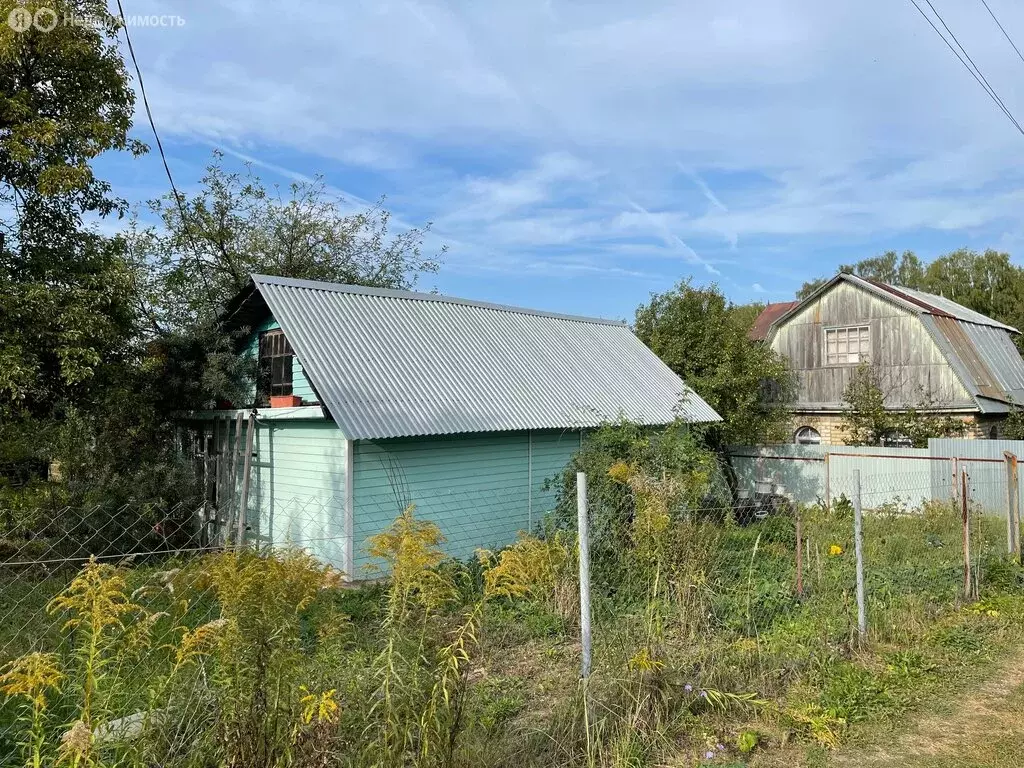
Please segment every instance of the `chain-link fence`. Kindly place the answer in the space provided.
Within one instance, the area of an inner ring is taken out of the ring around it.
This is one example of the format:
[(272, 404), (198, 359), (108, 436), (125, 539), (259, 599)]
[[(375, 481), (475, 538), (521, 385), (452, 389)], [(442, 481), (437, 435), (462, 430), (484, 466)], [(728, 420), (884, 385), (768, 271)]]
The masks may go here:
[[(973, 602), (1004, 572), (1008, 552), (1019, 538), (1019, 522), (978, 499), (1013, 498), (1006, 472), (973, 474), (964, 467), (936, 498), (931, 476), (856, 471), (827, 503), (799, 504), (787, 487), (767, 477), (725, 499), (694, 497), (686, 483), (667, 476), (650, 477), (624, 466), (595, 480), (581, 500), (571, 482), (544, 507), (525, 508), (519, 491), (456, 487), (423, 499), (402, 496), (355, 510), (351, 527), (344, 524), (342, 498), (300, 497), (251, 511), (240, 524), (200, 501), (171, 506), (62, 508), (0, 511), (0, 687), (8, 694), (0, 703), (0, 764), (21, 764), (33, 733), (22, 690), (45, 698), (49, 721), (66, 724), (81, 720), (82, 702), (93, 696), (91, 737), (98, 744), (138, 732), (165, 707), (153, 697), (172, 699), (189, 715), (165, 737), (161, 754), (181, 754), (216, 717), (210, 668), (185, 676), (178, 672), (225, 618), (233, 601), (272, 606), (275, 599), (305, 604), (291, 592), (295, 570), (270, 571), (272, 583), (260, 583), (235, 553), (277, 552), (276, 557), (310, 556), (301, 566), (305, 588), (339, 594), (346, 581), (386, 576), (386, 562), (371, 554), (366, 543), (410, 507), (416, 520), (436, 525), (436, 544), (452, 557), (474, 562), (476, 549), (498, 550), (513, 543), (520, 531), (562, 538), (572, 579), (554, 582), (543, 611), (519, 607), (507, 614), (532, 630), (581, 636), (590, 606), (595, 669), (609, 668), (610, 648), (627, 649), (630, 668), (659, 665), (653, 639), (711, 651), (726, 635), (765, 643), (810, 605), (823, 616), (821, 645), (895, 642), (909, 631), (909, 624), (928, 625), (943, 607)], [(580, 579), (575, 539), (582, 500), (589, 533), (588, 579)], [(116, 637), (117, 646), (90, 647), (88, 639)], [(522, 567), (535, 575), (553, 567), (550, 560)], [(289, 622), (266, 608), (260, 621)], [(780, 685), (766, 665), (763, 686)], [(313, 644), (287, 650), (316, 656)], [(581, 599), (580, 588), (589, 580), (592, 600)], [(467, 580), (480, 579), (477, 568), (465, 565)], [(569, 645), (575, 667), (584, 649)], [(677, 628), (666, 636), (669, 610)], [(321, 631), (302, 626), (296, 636)], [(48, 663), (55, 683), (47, 689)]]

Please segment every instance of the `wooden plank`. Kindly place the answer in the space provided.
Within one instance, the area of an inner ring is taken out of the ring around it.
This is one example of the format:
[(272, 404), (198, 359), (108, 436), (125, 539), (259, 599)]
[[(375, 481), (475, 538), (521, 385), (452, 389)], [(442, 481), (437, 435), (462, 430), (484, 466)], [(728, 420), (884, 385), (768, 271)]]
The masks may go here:
[(229, 489), (228, 514), (226, 518), (226, 525), (221, 537), (223, 544), (227, 545), (231, 531), (234, 526), (237, 476), (238, 461), (242, 448), (242, 436), (243, 416), (240, 410), (236, 415), (234, 433), (234, 444), (230, 464), (228, 485)]
[(238, 508), (237, 522), (236, 551), (241, 551), (245, 544), (246, 522), (253, 449), (253, 443), (255, 428), (255, 411), (251, 411), (247, 423), (245, 449), (241, 490)]

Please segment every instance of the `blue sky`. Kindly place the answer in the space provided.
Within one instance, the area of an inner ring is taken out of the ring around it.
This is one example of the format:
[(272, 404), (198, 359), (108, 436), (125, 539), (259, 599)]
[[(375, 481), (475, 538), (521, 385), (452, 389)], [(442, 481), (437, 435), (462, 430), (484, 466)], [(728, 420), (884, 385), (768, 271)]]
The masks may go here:
[[(697, 283), (716, 281), (735, 302), (787, 300), (805, 279), (830, 274), (839, 264), (890, 249), (911, 249), (927, 259), (957, 247), (995, 247), (1024, 255), (1024, 141), (908, 2), (895, 0), (722, 0), (699, 2), (515, 0), (272, 3), (265, 0), (125, 0), (126, 14), (179, 14), (185, 25), (130, 30), (178, 187), (193, 190), (214, 146), (224, 149), (233, 164), (251, 160), (268, 183), (319, 174), (354, 207), (385, 195), (398, 224), (434, 223), (428, 247), (449, 246), (440, 274), (423, 279), (420, 286), (470, 298), (628, 320), (639, 302), (691, 274)], [(976, 0), (932, 0), (1011, 110), (1024, 120), (1024, 65)], [(144, 158), (103, 157), (98, 170), (130, 201), (143, 201), (168, 190), (156, 153)], [(1008, 0), (989, 1), (1018, 44), (1024, 43), (1024, 5)], [(152, 143), (140, 109), (137, 135)]]

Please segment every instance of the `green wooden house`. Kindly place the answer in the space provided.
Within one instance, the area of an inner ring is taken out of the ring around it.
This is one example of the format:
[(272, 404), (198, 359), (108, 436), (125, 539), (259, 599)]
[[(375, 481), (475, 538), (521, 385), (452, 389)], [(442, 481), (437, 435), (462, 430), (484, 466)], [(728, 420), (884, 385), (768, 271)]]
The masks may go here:
[(252, 329), (242, 352), (259, 358), (259, 383), (254, 406), (205, 412), (197, 423), (223, 498), (238, 498), (243, 462), (239, 461), (230, 480), (233, 449), (238, 415), (255, 413), (245, 528), (250, 542), (300, 545), (358, 579), (369, 562), (365, 541), (385, 528), (410, 504), (418, 517), (439, 524), (451, 555), (466, 558), (477, 548), (507, 545), (555, 505), (555, 479), (580, 446), (584, 431), (619, 418), (657, 426), (680, 417), (693, 422), (717, 421), (720, 417), (621, 323), (475, 302), (443, 296), (256, 275), (225, 313), (234, 328)]

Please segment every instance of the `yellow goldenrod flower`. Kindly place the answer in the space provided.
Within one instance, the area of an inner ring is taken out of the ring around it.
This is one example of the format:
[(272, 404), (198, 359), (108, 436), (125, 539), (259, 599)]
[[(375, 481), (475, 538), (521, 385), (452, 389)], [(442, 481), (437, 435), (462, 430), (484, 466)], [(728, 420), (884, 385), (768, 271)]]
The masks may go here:
[(612, 465), (608, 470), (607, 475), (613, 480), (620, 483), (627, 483), (632, 475), (632, 469), (627, 463), (619, 461)]
[(312, 693), (304, 686), (300, 686), (300, 690), (306, 694), (300, 701), (303, 708), (302, 715), (302, 722), (308, 725), (314, 722), (319, 723), (335, 723), (340, 708), (335, 698), (336, 688), (320, 693)]
[(33, 706), (41, 710), (45, 709), (47, 704), (46, 691), (50, 689), (58, 689), (63, 676), (57, 665), (57, 657), (53, 654), (45, 654), (36, 652), (25, 655), (7, 664), (0, 672), (0, 692), (9, 697), (23, 696), (31, 702)]

